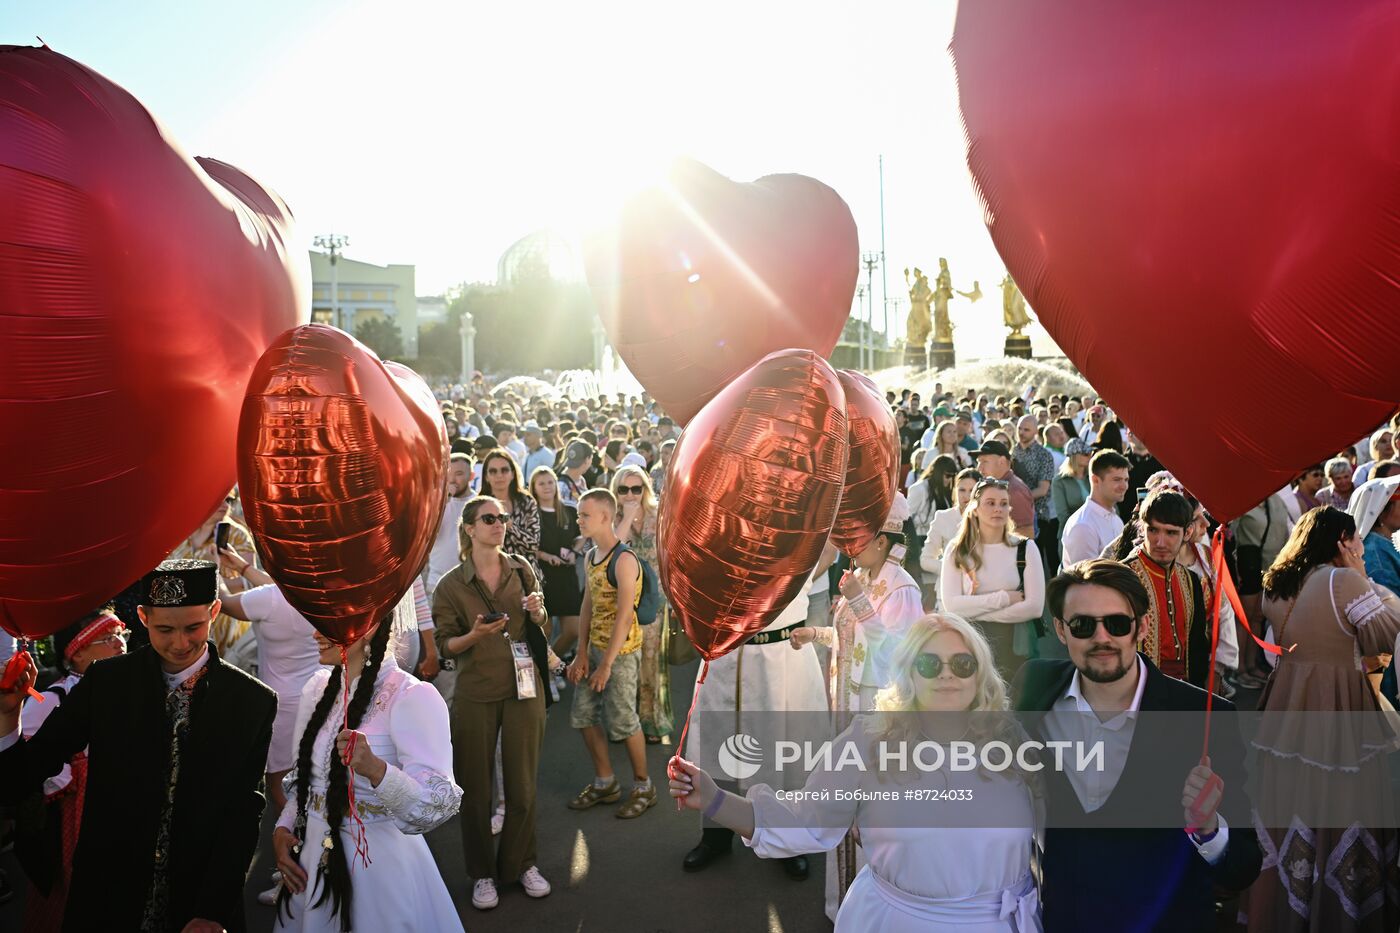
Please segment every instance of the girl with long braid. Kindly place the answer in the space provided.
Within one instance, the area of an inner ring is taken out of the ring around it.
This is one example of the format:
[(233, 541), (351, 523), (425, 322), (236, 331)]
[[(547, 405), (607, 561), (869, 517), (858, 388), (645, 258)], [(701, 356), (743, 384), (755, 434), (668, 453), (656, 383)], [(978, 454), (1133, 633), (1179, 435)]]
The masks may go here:
[[(458, 813), (462, 792), (453, 779), (449, 722), (446, 705), (435, 688), (397, 667), (389, 642), (401, 627), (416, 636), (411, 616), (400, 624), (401, 608), (392, 621), (385, 621), (347, 649), (345, 671), (341, 667), (341, 648), (316, 633), (321, 663), (332, 667), (317, 672), (303, 689), (295, 732), (298, 752), (295, 767), (285, 780), (288, 801), (274, 831), (274, 845), (284, 885), (278, 904), (278, 929), (305, 931), (373, 931), (463, 930), (423, 835)], [(362, 831), (372, 858), (360, 858), (356, 839)], [(350, 677), (348, 713), (342, 677)]]

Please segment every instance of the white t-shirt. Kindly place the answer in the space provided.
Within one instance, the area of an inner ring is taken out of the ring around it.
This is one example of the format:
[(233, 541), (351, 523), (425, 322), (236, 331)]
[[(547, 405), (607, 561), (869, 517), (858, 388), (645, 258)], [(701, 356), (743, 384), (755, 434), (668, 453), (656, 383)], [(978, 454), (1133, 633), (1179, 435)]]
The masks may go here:
[(459, 533), (459, 523), (464, 507), (470, 496), (454, 497), (449, 496), (446, 501), (443, 515), (436, 539), (429, 556), (426, 585), (430, 594), (440, 578), (459, 563), (460, 556)]
[(319, 652), (313, 636), (313, 626), (290, 604), (275, 583), (246, 590), (241, 596), (243, 610), (253, 624), (256, 634), (260, 679), (278, 693), (280, 707), (283, 702), (291, 703), (294, 714), (303, 686), (319, 668)]

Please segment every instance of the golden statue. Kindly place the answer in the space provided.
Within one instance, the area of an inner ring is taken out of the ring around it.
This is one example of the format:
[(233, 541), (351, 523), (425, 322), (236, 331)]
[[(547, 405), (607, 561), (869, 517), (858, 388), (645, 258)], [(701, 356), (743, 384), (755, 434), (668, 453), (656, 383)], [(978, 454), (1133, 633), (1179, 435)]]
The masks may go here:
[(1004, 325), (1012, 330), (1011, 337), (1022, 337), (1021, 330), (1033, 322), (1028, 315), (1025, 300), (1018, 287), (1008, 272), (1000, 286), (1003, 296), (1003, 315)]
[(906, 347), (919, 348), (920, 354), (927, 341), (932, 326), (930, 314), (930, 305), (933, 294), (926, 277), (918, 267), (913, 269), (914, 277), (911, 283), (909, 268), (904, 269), (906, 284), (910, 287), (909, 294), (911, 307), (906, 324)]
[(953, 327), (948, 312), (948, 302), (955, 293), (975, 302), (982, 297), (979, 283), (974, 280), (974, 289), (970, 292), (957, 291), (952, 286), (950, 273), (946, 258), (939, 258), (940, 270), (935, 281), (933, 293), (933, 330), (935, 342), (947, 344), (952, 342)]

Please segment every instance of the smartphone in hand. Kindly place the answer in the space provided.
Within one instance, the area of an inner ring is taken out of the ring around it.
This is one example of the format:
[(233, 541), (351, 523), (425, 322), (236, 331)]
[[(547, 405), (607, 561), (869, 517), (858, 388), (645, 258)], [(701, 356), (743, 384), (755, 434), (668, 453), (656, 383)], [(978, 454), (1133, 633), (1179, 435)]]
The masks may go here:
[(221, 550), (227, 547), (231, 529), (231, 523), (227, 522), (220, 522), (216, 525), (215, 536), (215, 542), (217, 550)]

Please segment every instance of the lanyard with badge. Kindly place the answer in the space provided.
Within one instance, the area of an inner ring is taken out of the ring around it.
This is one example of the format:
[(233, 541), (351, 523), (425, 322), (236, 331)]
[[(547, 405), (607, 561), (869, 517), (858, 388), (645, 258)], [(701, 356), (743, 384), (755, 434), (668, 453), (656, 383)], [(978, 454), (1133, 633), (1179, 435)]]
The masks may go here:
[[(510, 649), (514, 667), (517, 699), (532, 699), (536, 697), (536, 686), (535, 665), (527, 643), (512, 639), (507, 628), (503, 629), (502, 634)], [(493, 601), (482, 584), (479, 577), (473, 577), (472, 584), (490, 612), (485, 621), (494, 621), (505, 616), (508, 622), (508, 615), (497, 610)]]

